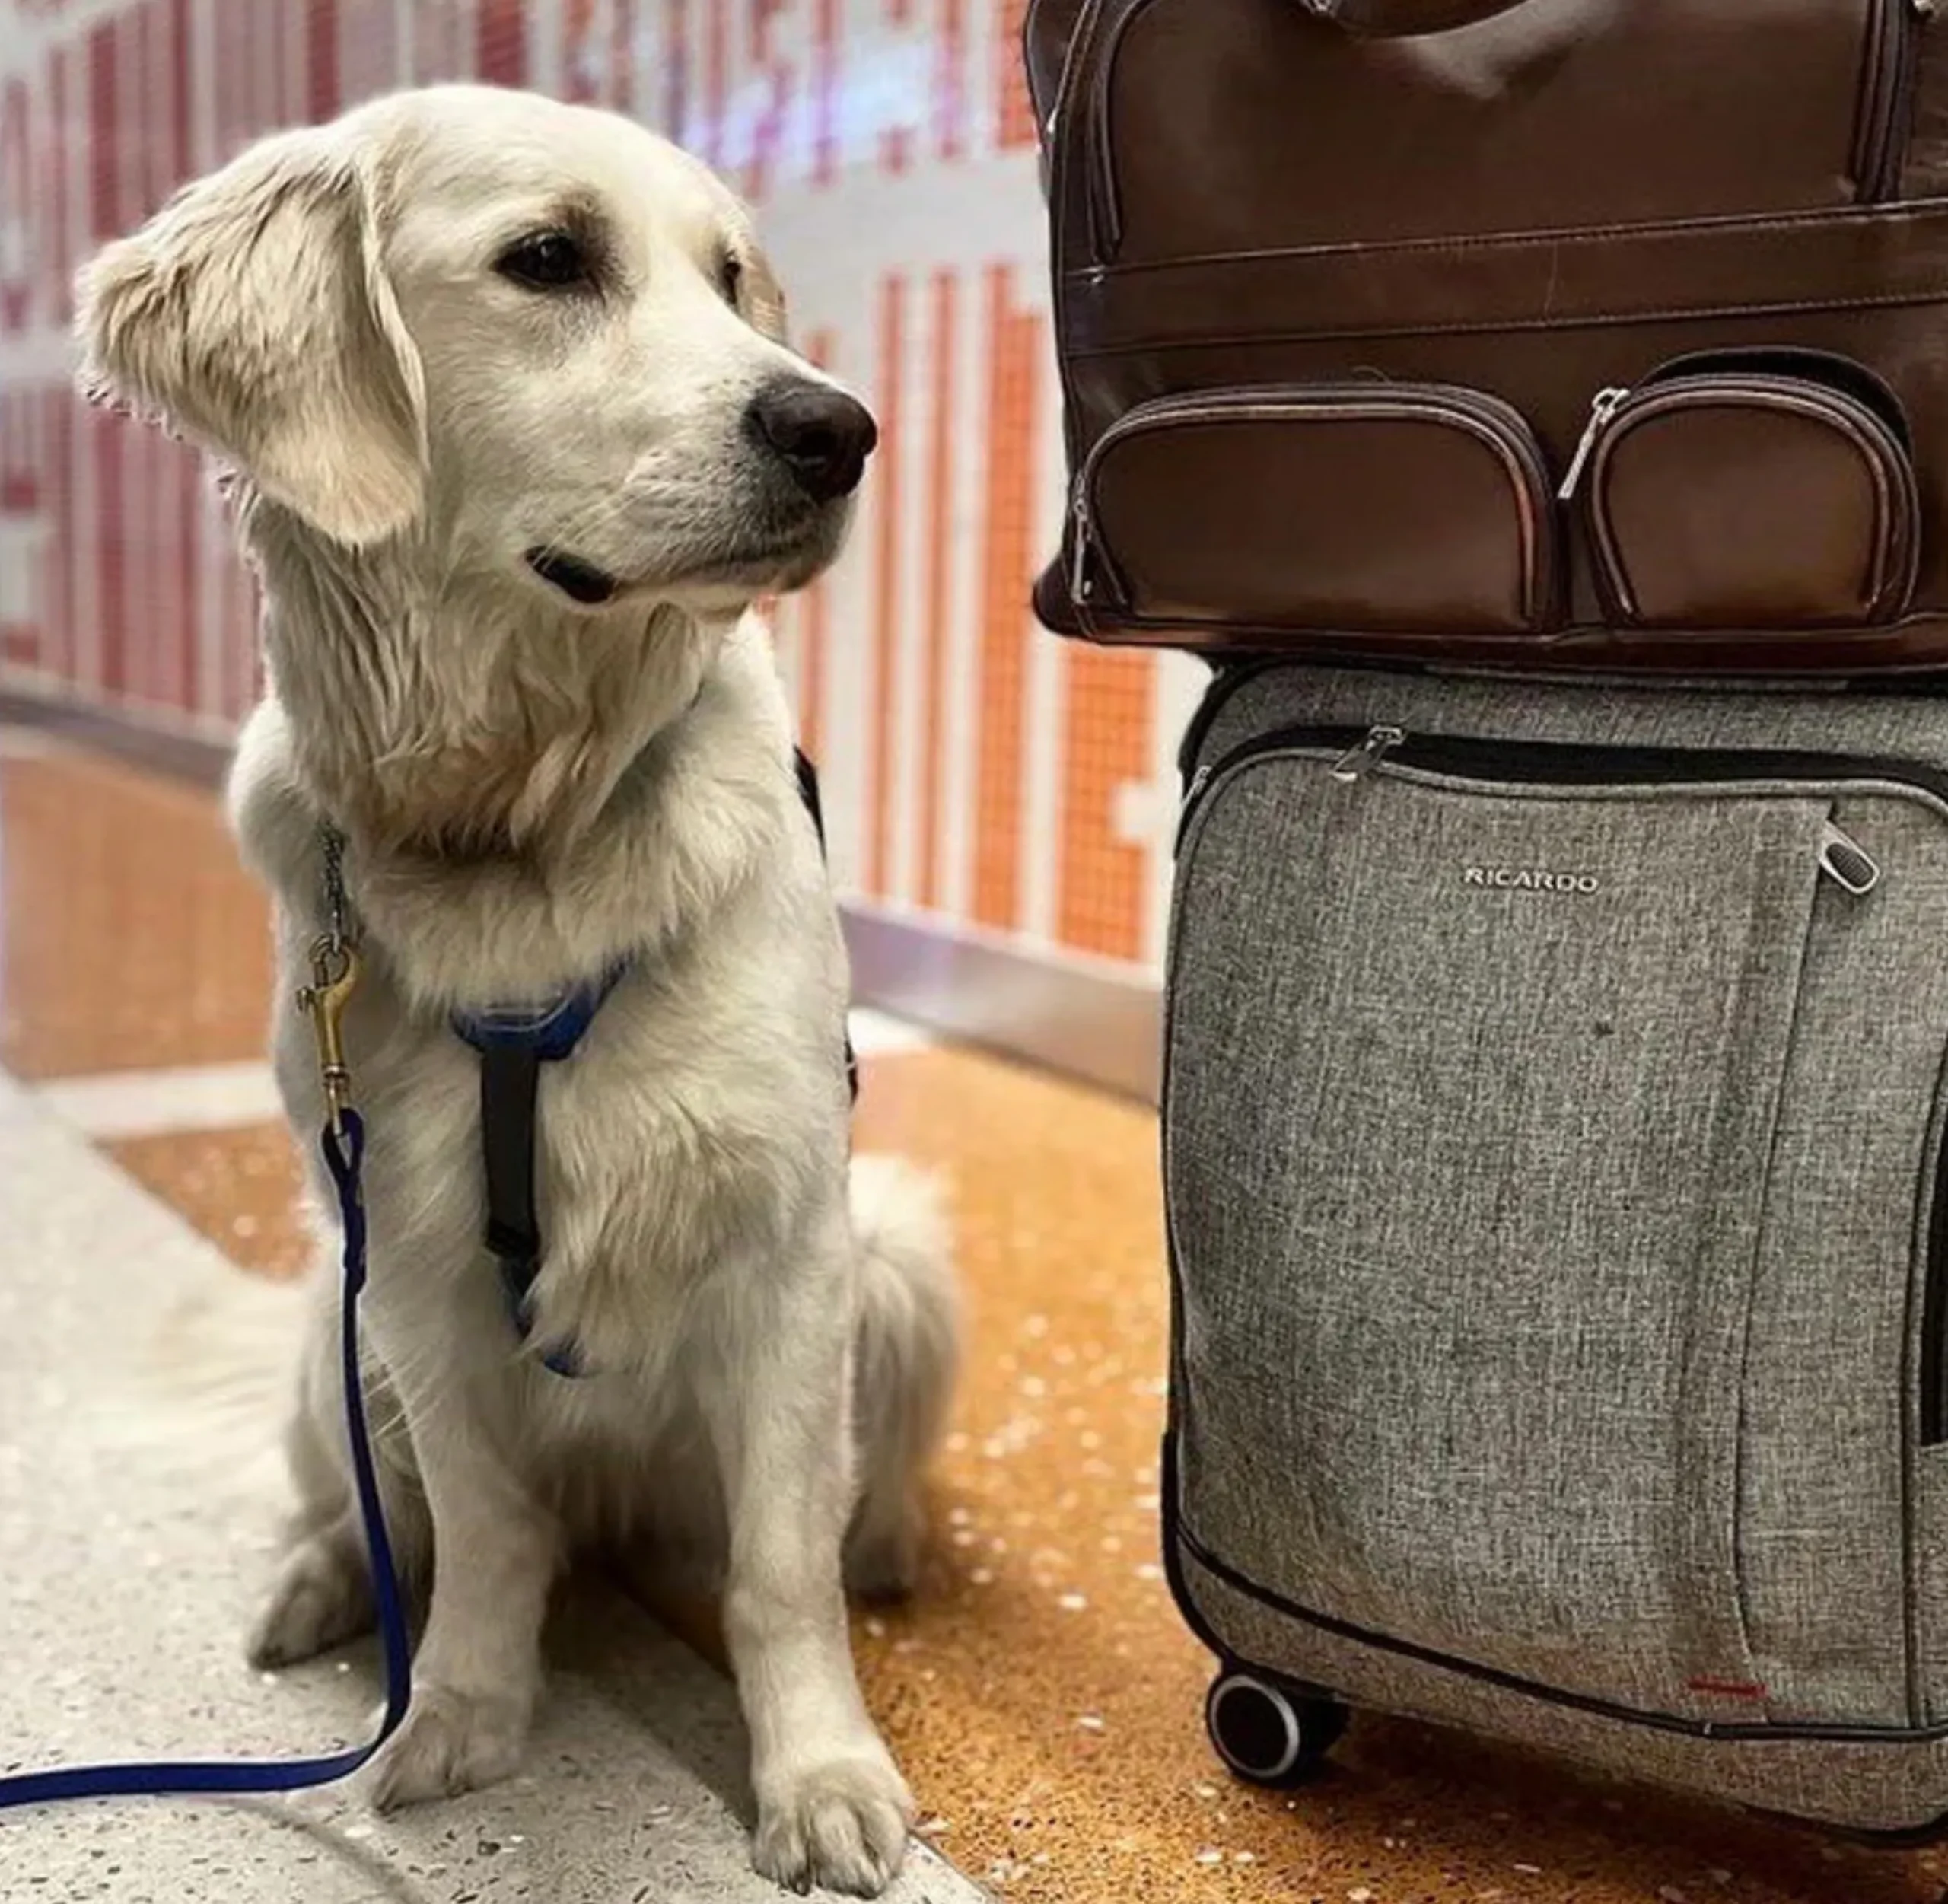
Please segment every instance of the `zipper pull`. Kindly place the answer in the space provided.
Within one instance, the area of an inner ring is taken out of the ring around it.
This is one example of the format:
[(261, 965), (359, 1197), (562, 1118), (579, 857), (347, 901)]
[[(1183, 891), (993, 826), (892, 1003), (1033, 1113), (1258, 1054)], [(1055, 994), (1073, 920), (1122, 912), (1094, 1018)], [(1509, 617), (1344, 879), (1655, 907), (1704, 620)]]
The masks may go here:
[(1186, 787), (1181, 804), (1173, 846), (1173, 858), (1179, 856), (1189, 823), (1212, 778), (1214, 770), (1211, 763), (1200, 764)]
[(1332, 778), (1345, 785), (1360, 782), (1389, 753), (1404, 743), (1406, 732), (1400, 727), (1388, 725), (1373, 727), (1361, 742), (1341, 756), (1331, 769)]
[(1880, 884), (1883, 871), (1878, 861), (1838, 825), (1829, 821), (1823, 829), (1819, 862), (1820, 871), (1851, 896), (1860, 899), (1872, 893)]
[(1072, 510), (1071, 552), (1068, 580), (1071, 599), (1078, 602), (1087, 602), (1093, 594), (1093, 584), (1089, 574), (1090, 546), (1090, 529), (1087, 501), (1079, 486)]
[(1558, 491), (1558, 501), (1566, 503), (1573, 498), (1600, 433), (1616, 411), (1631, 393), (1628, 387), (1609, 387), (1599, 391), (1593, 400), (1588, 419)]

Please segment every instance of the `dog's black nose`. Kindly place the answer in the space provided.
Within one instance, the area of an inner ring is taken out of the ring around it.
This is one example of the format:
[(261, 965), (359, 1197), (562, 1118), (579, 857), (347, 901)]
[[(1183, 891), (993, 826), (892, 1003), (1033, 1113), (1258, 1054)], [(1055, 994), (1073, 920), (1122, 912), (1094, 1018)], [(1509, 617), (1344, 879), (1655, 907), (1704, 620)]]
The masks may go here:
[(808, 380), (788, 380), (768, 384), (753, 398), (746, 414), (748, 430), (785, 462), (802, 489), (819, 503), (834, 501), (855, 490), (861, 479), (866, 460), (877, 445), (878, 431), (872, 416), (860, 403), (837, 389)]

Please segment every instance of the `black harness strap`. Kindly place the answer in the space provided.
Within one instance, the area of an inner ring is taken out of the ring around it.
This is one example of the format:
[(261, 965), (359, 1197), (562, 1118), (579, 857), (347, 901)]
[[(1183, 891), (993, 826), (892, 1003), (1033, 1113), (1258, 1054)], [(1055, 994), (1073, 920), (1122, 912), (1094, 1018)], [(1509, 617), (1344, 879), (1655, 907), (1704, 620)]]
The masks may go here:
[(488, 1211), (485, 1241), (497, 1259), (506, 1306), (524, 1339), (532, 1325), (532, 1291), (540, 1269), (543, 1243), (535, 1209), (534, 1169), (540, 1056), (532, 1047), (497, 1044), (480, 1049), (480, 1120)]
[[(454, 1014), (453, 1029), (480, 1054), (480, 1129), (487, 1203), (486, 1245), (497, 1261), (505, 1305), (519, 1337), (527, 1341), (533, 1322), (533, 1292), (545, 1251), (536, 1207), (535, 1170), (539, 1081), (541, 1065), (571, 1057), (608, 995), (629, 968), (624, 961), (610, 969), (600, 979), (539, 1009), (516, 1008)], [(816, 770), (801, 750), (794, 757), (798, 788), (824, 853), (825, 836)], [(580, 1354), (572, 1343), (544, 1348), (543, 1364), (558, 1375), (574, 1376), (586, 1372)], [(848, 1030), (843, 1045), (848, 1091), (857, 1102), (858, 1068)]]
[[(811, 818), (823, 858), (826, 853), (826, 836), (816, 768), (802, 749), (794, 749), (794, 762), (801, 800)], [(856, 1104), (859, 1087), (858, 1065), (848, 1027), (845, 1035), (844, 1047), (846, 1074), (851, 1100)]]

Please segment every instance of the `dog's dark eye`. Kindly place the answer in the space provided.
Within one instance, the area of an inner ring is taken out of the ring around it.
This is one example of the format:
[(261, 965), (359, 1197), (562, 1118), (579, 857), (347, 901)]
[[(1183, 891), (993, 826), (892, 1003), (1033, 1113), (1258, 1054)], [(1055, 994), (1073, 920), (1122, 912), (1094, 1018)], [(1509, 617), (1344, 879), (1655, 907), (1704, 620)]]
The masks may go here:
[(738, 306), (744, 274), (744, 265), (736, 255), (726, 253), (720, 260), (718, 268), (719, 288), (726, 302), (734, 307)]
[(494, 267), (502, 275), (527, 288), (538, 290), (555, 290), (586, 284), (591, 278), (590, 260), (578, 240), (565, 232), (549, 231), (523, 238), (501, 254)]

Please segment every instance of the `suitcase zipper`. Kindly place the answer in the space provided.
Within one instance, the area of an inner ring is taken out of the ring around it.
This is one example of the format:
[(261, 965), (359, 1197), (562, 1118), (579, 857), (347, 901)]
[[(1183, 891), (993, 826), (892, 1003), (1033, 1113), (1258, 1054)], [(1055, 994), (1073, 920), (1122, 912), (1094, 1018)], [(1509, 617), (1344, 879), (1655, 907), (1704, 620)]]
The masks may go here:
[[(1414, 734), (1396, 724), (1383, 724), (1364, 728), (1338, 725), (1294, 726), (1256, 737), (1197, 767), (1186, 785), (1176, 833), (1178, 852), (1216, 782), (1269, 754), (1314, 754), (1330, 757), (1331, 776), (1341, 785), (1358, 784), (1383, 764), (1500, 783), (1590, 786), (1669, 784), (1704, 785), (1768, 779), (1889, 782), (1915, 787), (1948, 806), (1948, 770), (1897, 759), (1781, 750), (1708, 750), (1544, 742), (1504, 743), (1469, 738)], [(1849, 890), (1848, 877), (1867, 876), (1861, 896), (1878, 884), (1880, 869), (1864, 849), (1835, 825), (1822, 837), (1822, 868)]]
[(1821, 872), (1845, 892), (1855, 897), (1864, 897), (1876, 889), (1883, 874), (1880, 864), (1859, 842), (1830, 820), (1823, 830), (1819, 864)]
[(1407, 740), (1404, 730), (1395, 726), (1377, 726), (1370, 730), (1358, 745), (1346, 750), (1330, 769), (1333, 780), (1342, 784), (1356, 784)]
[[(1790, 750), (1688, 749), (1650, 746), (1491, 741), (1474, 738), (1418, 735), (1393, 724), (1292, 726), (1245, 742), (1198, 768), (1189, 784), (1176, 829), (1176, 852), (1180, 858), (1189, 846), (1193, 823), (1206, 810), (1214, 788), (1258, 759), (1275, 754), (1317, 756), (1342, 785), (1358, 785), (1379, 772), (1404, 769), (1504, 784), (1596, 787), (1660, 784), (1698, 786), (1764, 780), (1800, 780), (1824, 784), (1875, 782), (1913, 788), (1948, 807), (1948, 772), (1909, 759)], [(1944, 1130), (1934, 1157), (1934, 1175), (1922, 1264), (1917, 1433), (1921, 1446), (1948, 1444), (1948, 1130)], [(1854, 898), (1864, 899), (1881, 883), (1881, 868), (1858, 843), (1835, 825), (1822, 836), (1820, 872)]]
[[(1590, 787), (1660, 784), (1707, 785), (1769, 779), (1790, 779), (1829, 783), (1876, 782), (1915, 787), (1948, 807), (1948, 770), (1899, 759), (1788, 750), (1709, 749), (1546, 742), (1502, 742), (1472, 738), (1418, 734), (1392, 724), (1294, 726), (1243, 743), (1197, 769), (1187, 790), (1182, 817), (1186, 824), (1208, 798), (1214, 782), (1264, 755), (1278, 753), (1331, 755), (1336, 779), (1364, 780), (1377, 764), (1494, 782)], [(1364, 755), (1370, 756), (1358, 772), (1342, 775), (1338, 770)]]

